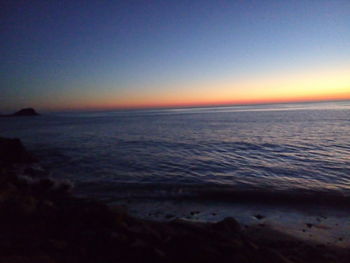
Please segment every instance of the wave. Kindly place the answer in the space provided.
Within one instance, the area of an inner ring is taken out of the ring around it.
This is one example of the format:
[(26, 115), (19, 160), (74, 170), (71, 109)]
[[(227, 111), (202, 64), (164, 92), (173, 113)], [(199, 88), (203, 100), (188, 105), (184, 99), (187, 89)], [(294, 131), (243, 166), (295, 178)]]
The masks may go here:
[(238, 187), (223, 185), (208, 184), (206, 185), (167, 184), (133, 183), (109, 184), (100, 184), (92, 183), (84, 183), (77, 185), (77, 194), (84, 196), (88, 196), (108, 200), (111, 202), (122, 199), (134, 199), (185, 200), (207, 201), (220, 202), (245, 203), (284, 205), (284, 206), (293, 205), (328, 205), (334, 207), (350, 208), (350, 192), (347, 193), (336, 191), (294, 189), (282, 190), (275, 190), (258, 188), (249, 186), (245, 187)]
[[(4, 135), (20, 137), (28, 147), (52, 173), (55, 178), (69, 179), (82, 188), (81, 192), (88, 193), (88, 189), (99, 196), (109, 198), (152, 198), (197, 198), (201, 200), (212, 200), (281, 202), (287, 203), (320, 202), (347, 203), (347, 194), (350, 189), (350, 162), (349, 111), (317, 104), (322, 110), (288, 111), (232, 112), (216, 108), (200, 110), (186, 110), (180, 113), (177, 109), (168, 111), (176, 114), (159, 115), (158, 112), (126, 111), (117, 113), (105, 112), (86, 114), (47, 115), (33, 121), (23, 120), (19, 122), (14, 120), (0, 127), (0, 132)], [(271, 106), (260, 106), (263, 110)], [(202, 114), (191, 114), (198, 111)]]

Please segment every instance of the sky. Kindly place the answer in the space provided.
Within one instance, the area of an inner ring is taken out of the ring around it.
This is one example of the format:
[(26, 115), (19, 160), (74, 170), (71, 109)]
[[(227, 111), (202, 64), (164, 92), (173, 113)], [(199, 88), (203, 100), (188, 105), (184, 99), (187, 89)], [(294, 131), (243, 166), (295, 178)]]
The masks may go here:
[(0, 6), (0, 112), (26, 107), (47, 110), (98, 109), (195, 106), (206, 105), (262, 103), (319, 100), (350, 99), (350, 1), (330, 0), (268, 1), (254, 0), (211, 1), (207, 0), (177, 1), (87, 1), (34, 1), (2, 0)]

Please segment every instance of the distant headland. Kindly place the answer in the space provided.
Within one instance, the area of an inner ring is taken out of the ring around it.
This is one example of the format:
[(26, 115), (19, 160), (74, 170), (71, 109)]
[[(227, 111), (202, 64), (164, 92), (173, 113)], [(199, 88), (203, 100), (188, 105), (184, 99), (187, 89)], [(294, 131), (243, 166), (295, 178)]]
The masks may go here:
[(32, 108), (26, 108), (22, 109), (12, 114), (5, 115), (1, 115), (0, 113), (0, 117), (13, 117), (30, 116), (38, 116), (39, 114)]

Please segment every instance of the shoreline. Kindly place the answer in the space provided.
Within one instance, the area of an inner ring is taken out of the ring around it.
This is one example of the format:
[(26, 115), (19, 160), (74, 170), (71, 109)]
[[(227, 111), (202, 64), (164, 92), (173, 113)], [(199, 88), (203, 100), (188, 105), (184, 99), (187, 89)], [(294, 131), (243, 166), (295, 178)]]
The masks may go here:
[(308, 207), (289, 207), (263, 204), (243, 203), (212, 202), (187, 200), (129, 200), (114, 201), (110, 203), (124, 206), (130, 214), (136, 217), (149, 220), (162, 221), (170, 221), (176, 219), (186, 220), (194, 222), (207, 222), (216, 223), (228, 217), (232, 217), (236, 219), (242, 227), (246, 229), (257, 226), (260, 228), (271, 228), (305, 241), (315, 242), (324, 245), (332, 245), (345, 248), (350, 246), (349, 220), (348, 212), (344, 210), (327, 210), (321, 207), (316, 208)]
[[(0, 228), (4, 242), (0, 242), (0, 262), (144, 262), (148, 260), (155, 262), (211, 262), (215, 261), (230, 262), (349, 262), (350, 255), (347, 249), (298, 239), (268, 226), (251, 226), (247, 228), (231, 216), (215, 222), (203, 222), (183, 219), (155, 220), (137, 218), (120, 205), (106, 205), (99, 201), (76, 197), (70, 193), (70, 185), (50, 179), (47, 172), (39, 169), (37, 164), (33, 166), (34, 159), (28, 158), (29, 154), (18, 139), (16, 143), (18, 147), (14, 150), (11, 158), (6, 160), (2, 157), (9, 155), (3, 150), (0, 168), (0, 201), (1, 221)], [(13, 168), (19, 163), (26, 166), (21, 175)], [(170, 211), (163, 207), (164, 213), (169, 215)], [(258, 222), (263, 222), (265, 218), (261, 218)]]

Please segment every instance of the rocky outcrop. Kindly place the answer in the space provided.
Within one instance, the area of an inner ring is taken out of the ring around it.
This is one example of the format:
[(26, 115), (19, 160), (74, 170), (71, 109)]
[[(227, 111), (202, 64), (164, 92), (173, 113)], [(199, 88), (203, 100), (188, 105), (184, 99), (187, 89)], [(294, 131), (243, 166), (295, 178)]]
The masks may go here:
[(29, 163), (34, 162), (37, 160), (36, 159), (32, 154), (27, 151), (19, 139), (15, 138), (1, 138), (0, 136), (0, 164), (5, 165), (9, 165), (15, 163)]
[(22, 109), (12, 114), (6, 115), (0, 115), (0, 117), (13, 117), (30, 116), (38, 116), (39, 114), (32, 108), (25, 108), (23, 109)]
[(32, 108), (25, 108), (23, 109), (22, 109), (13, 114), (13, 116), (35, 116), (40, 115)]

